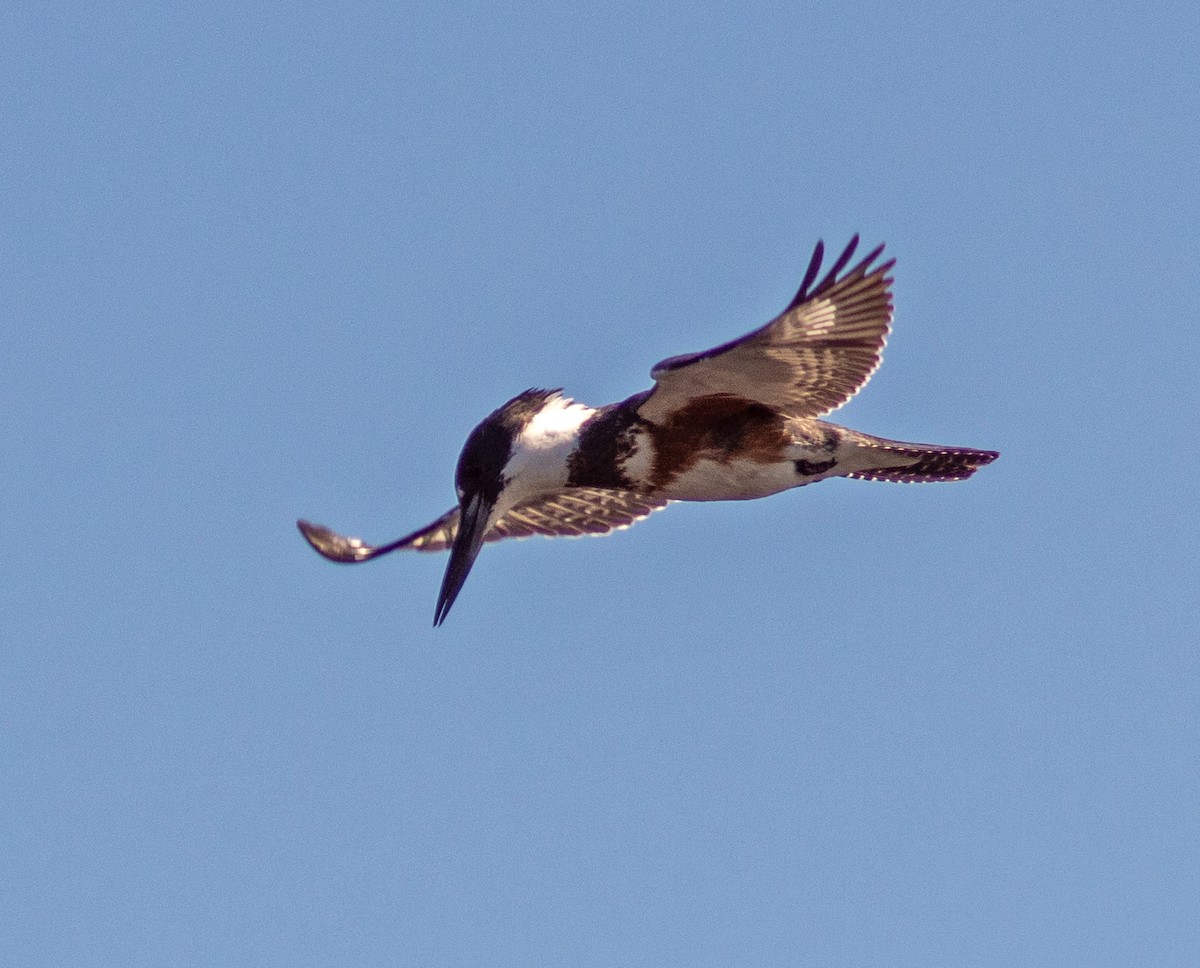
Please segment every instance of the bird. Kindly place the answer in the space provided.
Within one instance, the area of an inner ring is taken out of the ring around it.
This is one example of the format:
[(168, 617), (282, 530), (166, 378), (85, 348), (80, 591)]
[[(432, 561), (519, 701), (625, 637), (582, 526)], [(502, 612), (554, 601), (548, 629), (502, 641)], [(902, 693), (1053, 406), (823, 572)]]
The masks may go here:
[(860, 241), (856, 233), (823, 277), (824, 243), (818, 240), (798, 291), (780, 315), (754, 331), (710, 349), (664, 359), (651, 369), (654, 386), (617, 403), (593, 408), (563, 395), (563, 389), (528, 389), (488, 415), (468, 436), (455, 469), (457, 505), (422, 529), (377, 547), (301, 519), (296, 524), (313, 549), (329, 560), (344, 564), (365, 562), (395, 551), (450, 552), (433, 615), (435, 628), (444, 622), (485, 542), (532, 536), (602, 535), (628, 527), (673, 502), (757, 499), (834, 477), (893, 482), (961, 481), (1000, 456), (991, 450), (902, 442), (874, 436), (820, 419), (852, 399), (878, 368), (893, 319), (892, 260), (881, 262), (882, 244), (847, 270)]

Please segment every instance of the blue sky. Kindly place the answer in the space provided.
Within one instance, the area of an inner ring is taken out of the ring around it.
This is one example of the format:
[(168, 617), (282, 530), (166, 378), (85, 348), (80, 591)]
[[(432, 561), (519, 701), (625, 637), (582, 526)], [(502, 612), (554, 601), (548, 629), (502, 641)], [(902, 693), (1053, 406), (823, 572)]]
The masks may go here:
[[(1194, 3), (822, 4), (140, 4), (8, 4), (0, 15), (0, 314), (7, 336), (0, 360), (0, 482), (9, 555), (0, 592), (0, 962), (20, 965), (1186, 965), (1200, 948), (1200, 686), (1197, 529), (1200, 10)], [(299, 515), (378, 541), (426, 524), (453, 503), (452, 469), (465, 435), (490, 410), (527, 386), (554, 386), (595, 405), (644, 389), (657, 359), (714, 345), (767, 321), (792, 295), (817, 237), (837, 248), (856, 230), (895, 256), (896, 325), (882, 370), (836, 420), (887, 437), (999, 449), (1003, 457), (967, 484), (915, 487), (836, 481), (747, 504), (678, 505), (611, 539), (511, 542), (486, 548), (444, 628), (430, 628), (444, 558), (412, 555), (341, 569), (311, 554), (293, 527)]]

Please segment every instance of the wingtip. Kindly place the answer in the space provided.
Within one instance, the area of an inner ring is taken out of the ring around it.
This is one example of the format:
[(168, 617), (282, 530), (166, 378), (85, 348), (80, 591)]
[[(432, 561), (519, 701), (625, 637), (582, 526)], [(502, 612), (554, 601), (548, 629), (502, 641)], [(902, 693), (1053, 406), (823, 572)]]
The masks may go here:
[(304, 538), (311, 544), (313, 543), (312, 535), (326, 529), (322, 529), (322, 526), (316, 525), (304, 519), (296, 519), (296, 526)]
[(360, 539), (347, 537), (337, 533), (324, 526), (315, 524), (303, 519), (298, 519), (296, 523), (299, 531), (313, 549), (328, 560), (342, 564), (357, 563), (369, 557), (370, 549)]
[(824, 244), (823, 239), (818, 239), (801, 283), (795, 295), (784, 310), (785, 313), (790, 311), (807, 299), (809, 288), (818, 275), (824, 256)]
[[(825, 249), (823, 240), (818, 240), (799, 289), (784, 311), (788, 313), (809, 299), (818, 295), (838, 281), (838, 277), (850, 262), (861, 241), (860, 233), (856, 232), (852, 236), (844, 249), (820, 282), (815, 282), (821, 270)], [(881, 243), (864, 259), (858, 265), (851, 273), (859, 271), (866, 272), (871, 264), (884, 250), (885, 246)], [(892, 260), (884, 269), (890, 268), (894, 261)]]
[(838, 276), (849, 263), (858, 246), (860, 238), (859, 234), (855, 233), (843, 251), (838, 257), (824, 278), (816, 287), (814, 293), (821, 292), (836, 282)]
[[(879, 258), (886, 249), (886, 243), (881, 242), (862, 260), (862, 264), (866, 269)], [(894, 258), (877, 268), (886, 270), (892, 267), (896, 263)]]

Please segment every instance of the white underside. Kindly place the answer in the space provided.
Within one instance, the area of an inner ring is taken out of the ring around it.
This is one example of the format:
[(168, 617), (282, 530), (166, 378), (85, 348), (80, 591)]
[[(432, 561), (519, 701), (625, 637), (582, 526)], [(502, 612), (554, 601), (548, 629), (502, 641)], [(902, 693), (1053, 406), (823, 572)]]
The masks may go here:
[[(893, 453), (881, 462), (882, 442), (845, 428), (835, 428), (838, 435), (833, 451), (822, 445), (831, 439), (827, 433), (814, 432), (815, 421), (796, 421), (793, 442), (779, 459), (767, 462), (742, 457), (731, 459), (725, 451), (711, 450), (665, 484), (656, 479), (659, 475), (651, 434), (637, 435), (621, 469), (633, 484), (633, 488), (672, 500), (694, 501), (753, 500), (818, 481), (882, 466), (904, 467), (920, 459)], [(509, 509), (541, 495), (556, 493), (566, 487), (570, 455), (578, 443), (581, 426), (597, 411), (557, 395), (524, 428), (503, 471), (506, 483), (492, 517), (493, 521)], [(804, 464), (816, 469), (832, 460), (834, 465), (816, 473), (802, 473)]]
[[(833, 453), (798, 444), (790, 448), (784, 460), (767, 464), (739, 458), (728, 462), (702, 458), (659, 491), (661, 495), (673, 500), (700, 501), (757, 499), (818, 481), (879, 466), (881, 462), (879, 450), (848, 438)], [(804, 474), (797, 471), (796, 460), (818, 466), (832, 459), (836, 460), (835, 466), (821, 473)], [(900, 467), (917, 462), (917, 458), (896, 456), (887, 463)]]
[(749, 461), (734, 461), (726, 463), (702, 459), (658, 492), (669, 499), (690, 501), (747, 500), (768, 496), (820, 478), (800, 478), (793, 463), (765, 464)]

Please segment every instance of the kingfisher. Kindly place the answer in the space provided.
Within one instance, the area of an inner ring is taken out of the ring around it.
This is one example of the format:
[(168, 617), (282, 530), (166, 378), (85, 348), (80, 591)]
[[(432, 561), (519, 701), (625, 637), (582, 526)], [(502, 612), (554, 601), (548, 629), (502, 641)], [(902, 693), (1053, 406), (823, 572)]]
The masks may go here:
[(594, 408), (565, 397), (561, 389), (527, 389), (487, 416), (468, 436), (455, 470), (457, 505), (426, 527), (378, 547), (301, 519), (296, 525), (315, 551), (337, 563), (360, 563), (397, 550), (450, 553), (436, 605), (434, 627), (443, 624), (484, 543), (531, 536), (600, 535), (628, 527), (674, 501), (750, 500), (835, 477), (894, 482), (962, 481), (999, 456), (995, 451), (895, 441), (873, 436), (820, 419), (853, 398), (879, 366), (893, 316), (891, 260), (880, 263), (882, 244), (846, 272), (860, 240), (856, 234), (820, 281), (825, 245), (817, 243), (798, 291), (782, 313), (760, 328), (709, 350), (667, 358), (651, 369), (654, 386), (621, 402)]

